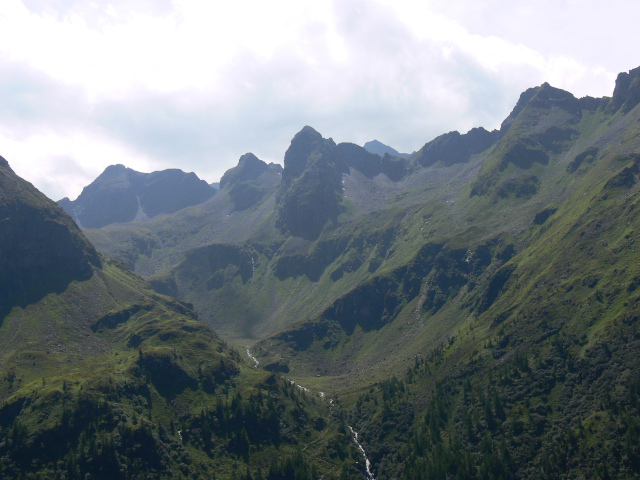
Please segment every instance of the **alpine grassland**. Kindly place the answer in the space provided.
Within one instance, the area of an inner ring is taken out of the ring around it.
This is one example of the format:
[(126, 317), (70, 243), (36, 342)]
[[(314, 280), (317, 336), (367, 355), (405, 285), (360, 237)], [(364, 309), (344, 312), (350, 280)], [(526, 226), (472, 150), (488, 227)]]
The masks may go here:
[[(3, 163), (2, 223), (5, 243), (24, 263), (7, 261), (0, 280), (4, 286), (0, 337), (0, 475), (9, 478), (209, 478), (365, 479), (394, 479), (637, 478), (640, 474), (640, 363), (640, 253), (636, 244), (640, 227), (640, 68), (622, 76), (611, 98), (579, 98), (546, 84), (525, 91), (499, 130), (444, 133), (410, 156), (377, 155), (351, 143), (335, 143), (307, 125), (293, 139), (280, 168), (247, 153), (222, 179), (219, 191), (180, 209), (168, 198), (165, 210), (80, 231), (63, 211), (20, 181)], [(82, 200), (88, 205), (117, 188), (150, 184), (146, 174), (121, 169), (130, 183), (98, 177)], [(46, 235), (35, 234), (52, 222), (58, 225)], [(160, 207), (139, 204), (152, 213)]]

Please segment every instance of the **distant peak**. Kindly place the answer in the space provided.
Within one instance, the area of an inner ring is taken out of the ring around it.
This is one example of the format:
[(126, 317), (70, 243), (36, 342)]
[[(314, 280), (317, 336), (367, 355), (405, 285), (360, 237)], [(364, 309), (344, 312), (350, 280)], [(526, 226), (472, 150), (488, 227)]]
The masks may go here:
[(238, 163), (240, 164), (243, 163), (251, 163), (262, 162), (261, 160), (252, 153), (248, 152), (241, 156)]
[(285, 154), (285, 170), (287, 167), (287, 158), (291, 159), (292, 154), (296, 157), (302, 157), (306, 158), (311, 152), (323, 144), (324, 142), (322, 135), (310, 126), (304, 126), (294, 137), (289, 148)]
[(300, 131), (299, 134), (308, 134), (321, 137), (321, 134), (318, 132), (313, 128), (307, 125), (308, 126), (304, 126)]
[(277, 174), (281, 174), (283, 170), (283, 166), (279, 164), (272, 162), (268, 164), (268, 167), (270, 171)]
[(105, 170), (105, 172), (120, 172), (125, 171), (128, 169), (125, 165), (121, 164), (116, 164), (108, 166)]
[(230, 169), (223, 175), (220, 181), (220, 188), (223, 188), (228, 185), (232, 186), (238, 183), (249, 180), (253, 180), (263, 173), (269, 170), (267, 164), (252, 153), (248, 152), (240, 157), (237, 166)]
[(394, 156), (406, 158), (410, 155), (405, 153), (400, 153), (395, 149), (379, 141), (374, 139), (374, 140), (367, 142), (362, 147), (367, 151), (381, 156), (381, 157), (387, 154)]
[(540, 108), (550, 108), (553, 106), (561, 108), (571, 114), (579, 114), (581, 109), (579, 100), (574, 97), (570, 92), (551, 86), (547, 81), (538, 87), (532, 87), (523, 92), (511, 113), (503, 122), (500, 129), (500, 135), (504, 135), (511, 125), (522, 111), (529, 106)]
[(396, 151), (393, 148), (375, 139), (373, 140), (365, 143), (363, 147), (366, 149), (369, 147), (372, 148), (382, 147), (390, 149)]
[(292, 140), (292, 145), (295, 143), (310, 143), (322, 140), (322, 135), (310, 126), (305, 126), (296, 134)]
[(374, 140), (367, 142), (363, 145), (363, 148), (371, 153), (375, 153), (381, 156), (387, 153), (393, 155), (397, 155), (398, 151), (391, 147), (375, 139)]

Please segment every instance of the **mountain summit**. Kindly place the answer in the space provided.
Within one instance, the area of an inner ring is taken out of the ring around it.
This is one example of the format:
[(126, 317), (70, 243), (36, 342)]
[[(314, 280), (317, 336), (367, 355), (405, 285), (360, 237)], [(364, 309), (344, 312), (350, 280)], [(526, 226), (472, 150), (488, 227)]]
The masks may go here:
[(397, 150), (374, 139), (374, 140), (365, 143), (363, 148), (369, 152), (374, 153), (382, 157), (386, 154), (392, 155), (397, 157), (406, 158), (410, 156), (410, 154), (404, 153), (399, 153)]
[(287, 231), (296, 236), (307, 238), (317, 238), (327, 221), (331, 220), (335, 223), (339, 214), (342, 191), (341, 181), (343, 168), (336, 153), (336, 143), (331, 139), (325, 139), (311, 127), (305, 126), (293, 139), (289, 148), (285, 154), (281, 185), (278, 194), (278, 225), (283, 232)]
[(214, 195), (216, 190), (192, 173), (186, 173), (178, 169), (171, 169), (150, 173), (141, 173), (119, 164), (109, 166), (96, 180), (86, 187), (74, 202), (66, 198), (58, 202), (83, 228), (99, 228), (112, 223), (133, 221), (135, 219), (142, 220), (162, 214), (169, 214), (186, 207), (200, 203)]

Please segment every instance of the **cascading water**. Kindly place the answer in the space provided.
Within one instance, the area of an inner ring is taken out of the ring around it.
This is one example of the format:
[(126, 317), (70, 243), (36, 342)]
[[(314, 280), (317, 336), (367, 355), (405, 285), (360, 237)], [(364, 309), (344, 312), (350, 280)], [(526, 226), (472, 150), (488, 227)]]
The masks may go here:
[(365, 460), (365, 472), (368, 480), (375, 480), (372, 472), (371, 471), (371, 463), (367, 457), (364, 449), (358, 441), (358, 433), (354, 431), (354, 429), (350, 426), (348, 426), (353, 436), (355, 443), (361, 452)]

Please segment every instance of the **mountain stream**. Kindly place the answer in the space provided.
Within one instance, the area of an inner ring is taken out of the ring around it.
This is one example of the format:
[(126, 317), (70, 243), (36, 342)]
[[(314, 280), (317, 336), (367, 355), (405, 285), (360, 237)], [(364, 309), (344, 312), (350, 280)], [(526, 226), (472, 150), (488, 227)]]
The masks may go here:
[(255, 364), (255, 368), (258, 368), (259, 364), (259, 362), (256, 357), (253, 356), (250, 351), (249, 347), (247, 345), (247, 349), (246, 352), (249, 358), (253, 360)]
[[(365, 460), (365, 473), (367, 480), (376, 480), (371, 470), (371, 463), (368, 458), (364, 449), (358, 440), (358, 434), (351, 426), (347, 426), (352, 433), (354, 442), (358, 448), (361, 452)], [(255, 367), (258, 368), (259, 362), (250, 352), (248, 345), (246, 352), (249, 358), (251, 358), (255, 363)], [(295, 385), (306, 392), (310, 392), (311, 391), (307, 388), (295, 383), (293, 380), (289, 380), (291, 384)], [(324, 399), (325, 397), (325, 393), (320, 391), (320, 397)], [(329, 400), (330, 405), (333, 405), (333, 400)]]
[(375, 480), (373, 473), (371, 471), (371, 464), (366, 454), (364, 449), (358, 440), (358, 433), (354, 431), (354, 429), (350, 426), (348, 426), (353, 436), (354, 441), (357, 446), (361, 452), (365, 460), (366, 476), (368, 480)]

